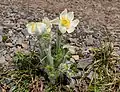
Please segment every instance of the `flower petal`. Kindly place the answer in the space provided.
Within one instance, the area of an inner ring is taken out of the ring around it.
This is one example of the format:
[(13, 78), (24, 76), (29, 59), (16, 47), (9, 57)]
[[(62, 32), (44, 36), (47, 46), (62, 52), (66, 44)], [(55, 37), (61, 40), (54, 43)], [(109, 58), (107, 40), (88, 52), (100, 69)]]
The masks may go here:
[(60, 15), (60, 20), (63, 16), (66, 17), (67, 15), (67, 9), (65, 9)]
[(72, 21), (71, 26), (76, 27), (78, 25), (79, 21), (77, 18), (76, 20)]
[(59, 29), (61, 33), (65, 33), (66, 31), (66, 27), (64, 27), (60, 25), (59, 24)]
[(51, 32), (51, 28), (47, 28), (47, 33), (50, 33)]
[(32, 22), (30, 24), (29, 22), (26, 26), (29, 34), (35, 34), (36, 30), (36, 23)]
[(47, 31), (47, 29), (46, 24), (38, 22), (37, 25), (37, 32), (40, 34), (45, 33), (43, 32)]
[(52, 20), (51, 21), (52, 24), (54, 24), (58, 25), (60, 20), (59, 19), (58, 17)]
[(70, 12), (66, 15), (68, 15), (68, 19), (71, 20), (75, 19), (74, 18), (74, 12)]
[(47, 17), (43, 17), (45, 18), (42, 20), (43, 24), (44, 22), (49, 29), (50, 27), (51, 29), (52, 25), (50, 21)]
[(67, 30), (68, 33), (72, 33), (75, 29), (75, 27), (72, 27)]

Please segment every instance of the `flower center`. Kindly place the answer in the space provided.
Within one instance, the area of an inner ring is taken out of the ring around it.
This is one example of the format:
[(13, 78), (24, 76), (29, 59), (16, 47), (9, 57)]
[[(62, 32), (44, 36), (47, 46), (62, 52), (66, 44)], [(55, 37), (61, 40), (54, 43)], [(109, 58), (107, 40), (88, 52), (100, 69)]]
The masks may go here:
[(34, 23), (30, 25), (33, 27), (31, 29), (33, 33), (35, 30), (36, 25)]
[(68, 28), (70, 27), (70, 20), (68, 18), (64, 17), (62, 17), (62, 19), (60, 21), (63, 27), (64, 26)]

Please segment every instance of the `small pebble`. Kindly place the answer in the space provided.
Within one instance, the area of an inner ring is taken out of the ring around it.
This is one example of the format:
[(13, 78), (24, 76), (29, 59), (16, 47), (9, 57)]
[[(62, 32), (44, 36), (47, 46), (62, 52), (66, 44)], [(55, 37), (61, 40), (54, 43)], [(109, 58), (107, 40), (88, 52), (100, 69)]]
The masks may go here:
[(5, 45), (9, 47), (13, 47), (12, 43), (5, 43)]
[(0, 42), (2, 42), (2, 36), (0, 34)]
[(0, 58), (0, 64), (2, 64), (6, 63), (5, 57), (3, 56), (1, 57)]
[(76, 60), (79, 60), (79, 55), (72, 55), (72, 58)]

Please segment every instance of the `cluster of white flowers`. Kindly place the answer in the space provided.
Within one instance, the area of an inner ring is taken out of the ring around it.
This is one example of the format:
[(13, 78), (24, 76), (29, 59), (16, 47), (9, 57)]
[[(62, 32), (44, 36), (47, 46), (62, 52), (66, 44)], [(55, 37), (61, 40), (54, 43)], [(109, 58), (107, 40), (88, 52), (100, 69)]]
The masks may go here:
[(43, 22), (31, 22), (26, 25), (28, 32), (28, 33), (33, 34), (38, 34), (38, 35), (42, 34), (46, 32), (50, 32), (53, 24), (55, 24), (59, 26), (59, 29), (61, 33), (66, 33), (66, 30), (69, 34), (70, 33), (74, 31), (76, 26), (78, 25), (79, 21), (78, 19), (74, 20), (73, 21), (74, 17), (74, 12), (67, 12), (67, 9), (66, 9), (59, 15), (61, 16), (55, 19), (51, 20), (50, 20), (46, 17), (41, 21)]

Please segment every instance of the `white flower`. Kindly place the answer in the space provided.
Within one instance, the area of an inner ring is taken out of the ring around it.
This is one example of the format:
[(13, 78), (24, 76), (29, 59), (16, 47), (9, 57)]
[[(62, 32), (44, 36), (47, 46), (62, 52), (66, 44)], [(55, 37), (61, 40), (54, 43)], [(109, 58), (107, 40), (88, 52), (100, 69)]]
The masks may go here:
[(78, 19), (73, 20), (74, 18), (74, 12), (67, 12), (67, 9), (65, 9), (60, 15), (59, 21), (58, 22), (58, 18), (57, 18), (52, 21), (54, 25), (55, 24), (58, 24), (59, 26), (59, 31), (60, 29), (61, 33), (65, 33), (67, 31), (69, 33), (70, 33), (74, 31), (76, 26), (78, 25), (79, 21)]
[(60, 15), (60, 19), (59, 28), (62, 33), (65, 33), (67, 31), (69, 33), (73, 32), (74, 31), (76, 26), (78, 25), (79, 21), (78, 19), (74, 20), (73, 21), (74, 17), (74, 12), (68, 12), (67, 14), (67, 9), (65, 9)]
[(39, 22), (30, 22), (32, 23), (28, 23), (26, 26), (28, 31), (28, 33), (33, 34), (39, 34), (37, 35), (44, 33), (47, 29), (47, 27), (45, 23)]

